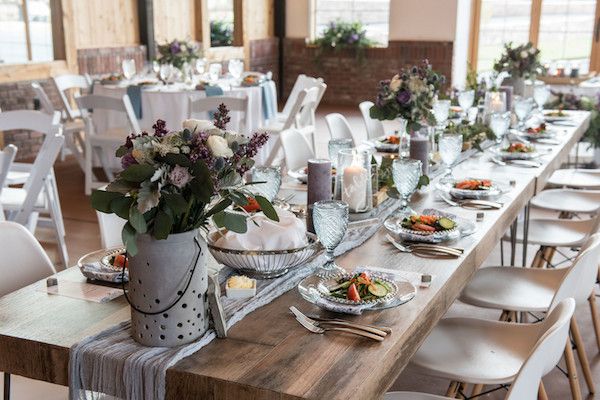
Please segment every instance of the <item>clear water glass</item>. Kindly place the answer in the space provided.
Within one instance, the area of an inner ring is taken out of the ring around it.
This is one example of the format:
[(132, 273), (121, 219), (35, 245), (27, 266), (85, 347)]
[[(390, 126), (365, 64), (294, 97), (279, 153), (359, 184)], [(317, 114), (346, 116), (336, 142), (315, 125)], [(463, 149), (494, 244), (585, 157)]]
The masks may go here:
[(332, 163), (332, 167), (337, 169), (338, 159), (338, 154), (340, 150), (350, 149), (353, 148), (353, 140), (350, 138), (338, 138), (336, 139), (331, 139), (328, 143), (328, 153), (329, 159)]
[(445, 180), (452, 178), (452, 167), (460, 155), (462, 150), (463, 143), (463, 139), (462, 135), (458, 134), (442, 134), (439, 138), (438, 145), (438, 149), (440, 157), (443, 163), (447, 168), (445, 174)]
[(446, 125), (449, 116), (450, 104), (451, 106), (450, 100), (437, 100), (433, 105), (432, 111), (435, 117), (437, 124), (437, 128), (443, 129)]
[(546, 85), (536, 85), (534, 88), (533, 97), (537, 105), (540, 112), (543, 112), (543, 108), (550, 96), (550, 92), (547, 87)]
[(243, 72), (244, 68), (244, 64), (242, 60), (238, 59), (230, 59), (228, 63), (228, 70), (229, 72), (236, 81), (239, 80)]
[(498, 144), (502, 142), (509, 128), (510, 124), (510, 117), (508, 113), (495, 113), (490, 116), (490, 121), (489, 126), (492, 131), (496, 137), (496, 141)]
[(532, 105), (530, 100), (522, 97), (515, 99), (514, 106), (514, 110), (519, 122), (519, 129), (523, 129), (526, 120), (530, 113), (532, 109)]
[(260, 195), (272, 202), (276, 197), (279, 192), (281, 184), (281, 171), (279, 167), (256, 166), (251, 169), (251, 176), (252, 182), (263, 182), (255, 184), (249, 186), (251, 192), (257, 195)]
[(122, 66), (123, 76), (124, 76), (126, 80), (130, 80), (134, 77), (136, 73), (136, 69), (135, 60), (133, 59), (124, 59), (126, 60), (122, 60)]
[(173, 69), (171, 64), (161, 64), (160, 67), (159, 72), (159, 76), (162, 82), (166, 84), (169, 80), (171, 77), (172, 73), (172, 69)]
[(399, 128), (396, 135), (400, 138), (399, 151), (399, 155), (401, 158), (405, 158), (409, 156), (409, 151), (410, 139), (407, 130), (408, 121), (403, 118), (398, 118)]
[(325, 278), (346, 272), (335, 263), (334, 251), (343, 239), (348, 226), (349, 212), (349, 208), (347, 204), (343, 202), (334, 200), (320, 201), (313, 204), (313, 222), (316, 234), (319, 240), (325, 248), (327, 260), (316, 272), (317, 276)]
[(206, 62), (207, 62), (205, 58), (197, 58), (195, 62), (195, 68), (196, 72), (200, 75), (204, 74), (206, 71)]
[(474, 90), (465, 90), (467, 91), (462, 91), (458, 93), (458, 101), (459, 105), (462, 109), (463, 117), (466, 117), (468, 109), (472, 107), (474, 102), (475, 95)]
[(220, 63), (211, 63), (209, 66), (209, 72), (208, 70), (209, 75), (209, 79), (211, 83), (216, 83), (220, 76), (222, 72), (222, 64)]
[(422, 164), (420, 160), (406, 159), (397, 159), (393, 161), (392, 168), (392, 175), (395, 187), (401, 198), (401, 204), (400, 213), (415, 213), (408, 207), (408, 201), (410, 197), (416, 189), (422, 173)]

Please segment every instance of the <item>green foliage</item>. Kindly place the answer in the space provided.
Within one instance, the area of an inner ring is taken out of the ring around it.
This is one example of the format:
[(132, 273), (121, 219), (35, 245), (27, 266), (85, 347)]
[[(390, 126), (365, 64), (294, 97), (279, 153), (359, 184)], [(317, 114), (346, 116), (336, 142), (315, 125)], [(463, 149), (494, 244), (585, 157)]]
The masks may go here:
[(531, 42), (514, 47), (513, 46), (512, 42), (504, 44), (504, 51), (499, 59), (495, 61), (493, 68), (496, 72), (502, 72), (504, 71), (510, 73), (513, 78), (532, 78), (543, 73), (544, 69), (539, 59), (540, 50), (534, 47)]
[(218, 47), (231, 46), (233, 42), (233, 32), (232, 23), (220, 20), (210, 21), (210, 33), (211, 47)]
[(191, 63), (202, 56), (199, 48), (194, 42), (175, 39), (175, 40), (163, 44), (157, 45), (157, 51), (158, 55), (156, 59), (160, 64), (170, 64), (181, 70), (185, 63), (191, 64)]
[(365, 49), (378, 44), (366, 37), (366, 31), (361, 22), (348, 22), (337, 20), (329, 23), (327, 27), (320, 36), (312, 43), (318, 47), (316, 61), (319, 62), (323, 54), (328, 51), (338, 52), (344, 50), (349, 50), (355, 53), (355, 56), (358, 62), (362, 63), (364, 60)]
[(495, 140), (496, 136), (493, 132), (487, 125), (478, 123), (471, 125), (466, 121), (462, 121), (461, 123), (456, 124), (452, 122), (449, 123), (446, 129), (448, 133), (462, 134), (463, 138), (463, 148), (474, 148), (479, 151), (483, 151), (481, 144), (487, 140)]

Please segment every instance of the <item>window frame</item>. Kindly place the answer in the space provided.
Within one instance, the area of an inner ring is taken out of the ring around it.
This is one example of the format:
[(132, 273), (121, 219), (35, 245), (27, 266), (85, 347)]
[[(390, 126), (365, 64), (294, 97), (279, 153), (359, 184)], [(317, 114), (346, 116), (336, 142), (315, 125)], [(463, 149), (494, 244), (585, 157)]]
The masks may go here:
[[(471, 22), (469, 40), (468, 62), (473, 70), (477, 71), (477, 67), (479, 44), (479, 36), (482, 0), (471, 0)], [(600, 71), (600, 0), (596, 0), (596, 6), (593, 32), (592, 45), (590, 53), (590, 72), (595, 71)], [(538, 43), (541, 18), (542, 6), (543, 0), (531, 0), (530, 24), (529, 29), (529, 41), (537, 47)]]

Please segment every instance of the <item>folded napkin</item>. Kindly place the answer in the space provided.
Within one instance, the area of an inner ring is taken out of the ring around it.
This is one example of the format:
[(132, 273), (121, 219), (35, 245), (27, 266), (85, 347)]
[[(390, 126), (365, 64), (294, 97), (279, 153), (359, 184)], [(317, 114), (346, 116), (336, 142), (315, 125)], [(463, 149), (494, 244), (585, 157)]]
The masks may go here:
[(276, 116), (277, 110), (276, 87), (274, 82), (270, 79), (265, 81), (260, 84), (262, 92), (262, 106), (263, 116), (265, 120), (270, 120)]
[(303, 222), (292, 213), (288, 211), (277, 208), (276, 209), (280, 221), (276, 222), (269, 219), (262, 213), (255, 214), (247, 224), (248, 228), (246, 233), (241, 234), (230, 231), (215, 241), (215, 245), (222, 248), (240, 250), (283, 250), (299, 248), (307, 245), (306, 232), (306, 228)]
[(131, 102), (133, 109), (138, 120), (142, 118), (142, 107), (141, 90), (141, 86), (137, 85), (131, 85), (127, 87), (127, 94)]
[(120, 283), (124, 280), (126, 283), (128, 280), (128, 271), (126, 268), (124, 274), (120, 271), (116, 271), (113, 269), (106, 266), (99, 262), (93, 262), (95, 263), (90, 263), (80, 266), (80, 270), (85, 277), (92, 280), (99, 280), (103, 281), (116, 283)]
[(220, 86), (216, 85), (206, 85), (204, 88), (207, 97), (216, 96), (222, 96), (224, 93), (223, 89)]

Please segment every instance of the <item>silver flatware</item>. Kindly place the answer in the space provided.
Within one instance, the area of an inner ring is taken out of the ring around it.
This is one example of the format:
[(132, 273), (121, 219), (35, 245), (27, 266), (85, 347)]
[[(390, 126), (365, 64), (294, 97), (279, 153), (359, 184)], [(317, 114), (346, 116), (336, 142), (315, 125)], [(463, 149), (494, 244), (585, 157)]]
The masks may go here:
[(377, 335), (361, 330), (343, 327), (329, 327), (325, 328), (316, 326), (305, 320), (306, 319), (296, 317), (296, 319), (303, 327), (312, 332), (319, 334), (323, 334), (328, 331), (344, 332), (360, 336), (374, 340), (380, 342), (384, 340), (384, 337)]
[(395, 247), (402, 252), (419, 254), (426, 253), (426, 255), (447, 255), (456, 257), (460, 257), (463, 253), (464, 249), (432, 244), (418, 243), (404, 245), (396, 241), (390, 234), (386, 234), (386, 239)]
[(322, 324), (339, 326), (362, 330), (382, 337), (386, 337), (388, 333), (376, 327), (351, 322), (342, 320), (332, 320), (322, 319), (316, 320), (311, 318), (304, 314), (294, 306), (290, 306), (289, 308), (292, 313), (299, 319), (303, 319), (307, 322), (317, 327), (323, 327)]
[[(310, 314), (306, 316), (313, 320), (326, 323), (327, 322), (345, 322), (347, 323), (348, 321), (342, 319), (332, 318), (324, 318)], [(359, 323), (351, 323), (355, 325), (353, 326), (360, 327), (369, 327), (378, 329), (388, 334), (392, 334), (392, 329), (388, 327), (376, 325), (371, 325)]]
[(439, 193), (440, 198), (448, 204), (452, 206), (457, 206), (465, 208), (474, 209), (502, 209), (503, 204), (498, 202), (486, 200), (478, 199), (473, 199), (455, 200), (448, 197), (441, 193)]

